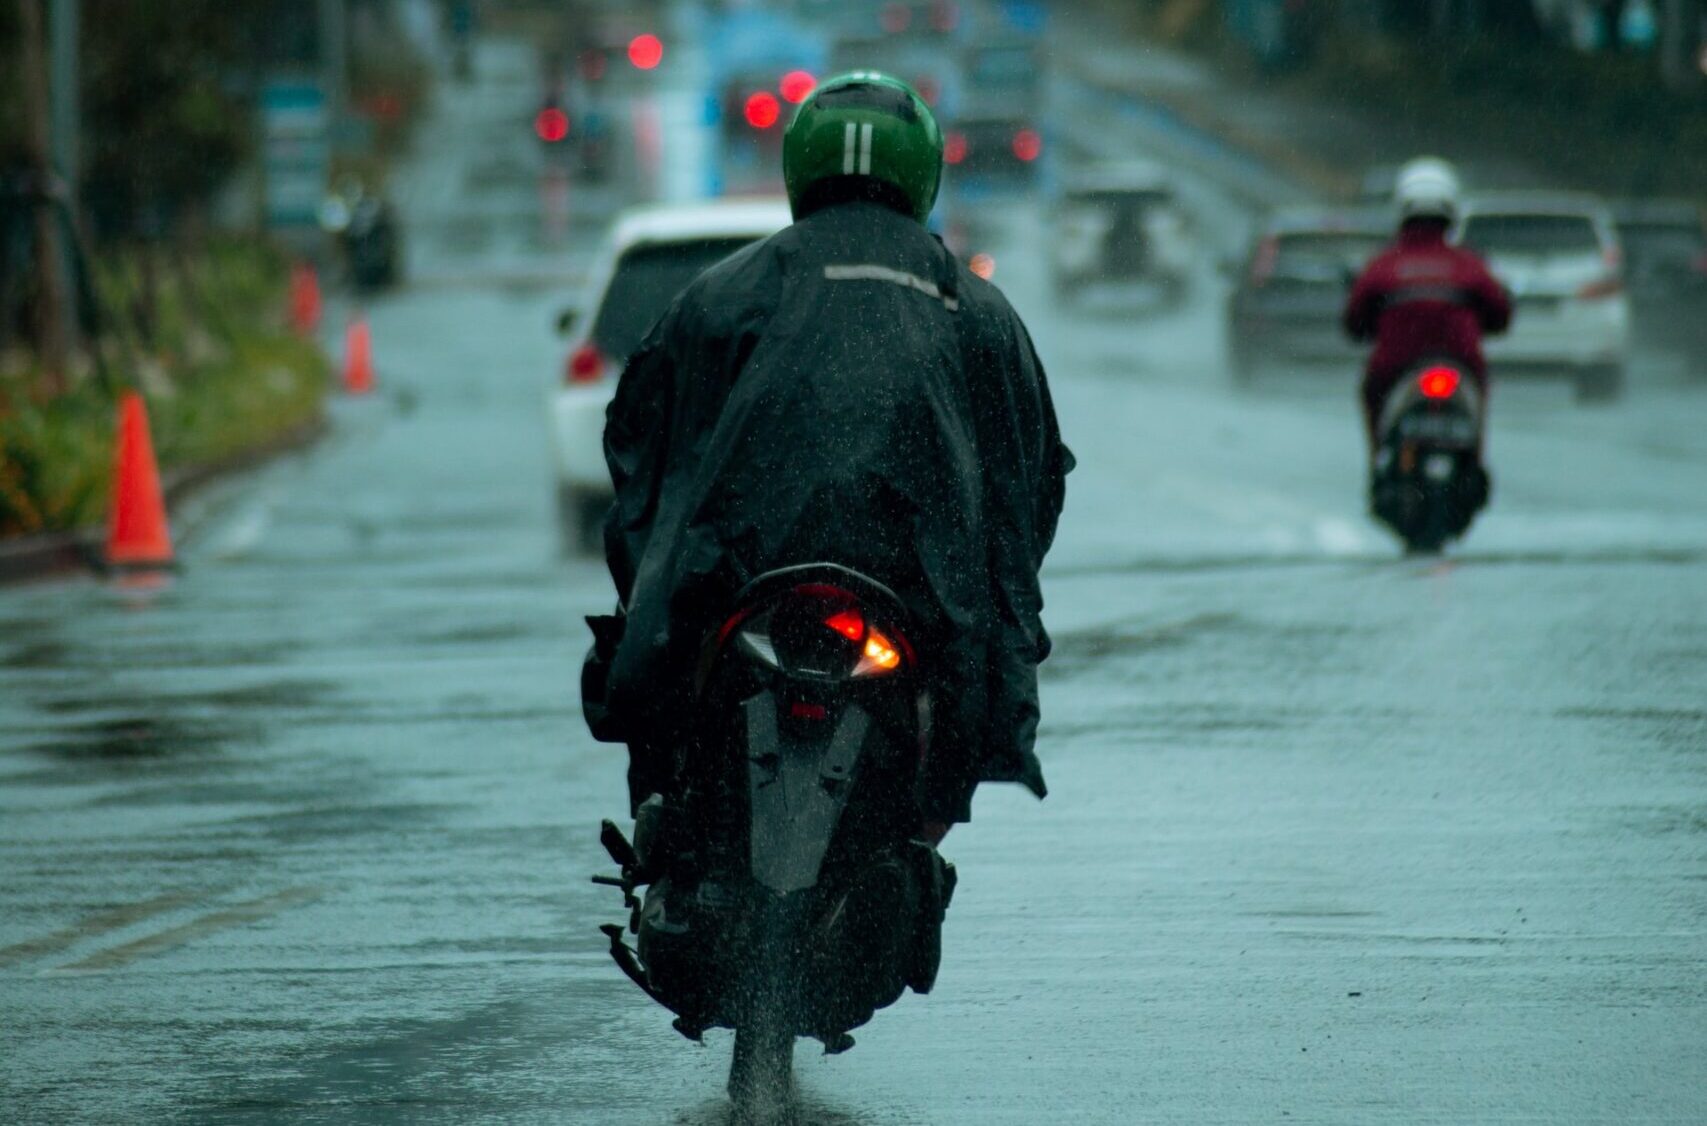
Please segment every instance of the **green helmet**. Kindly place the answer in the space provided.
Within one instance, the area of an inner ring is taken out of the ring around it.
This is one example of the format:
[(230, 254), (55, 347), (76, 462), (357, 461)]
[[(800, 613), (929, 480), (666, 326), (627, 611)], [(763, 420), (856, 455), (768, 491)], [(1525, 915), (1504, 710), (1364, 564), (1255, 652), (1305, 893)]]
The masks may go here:
[(914, 217), (923, 223), (934, 205), (942, 178), (943, 136), (928, 106), (906, 82), (876, 71), (857, 71), (831, 78), (818, 85), (801, 105), (786, 130), (783, 145), (784, 180), (795, 217), (800, 217), (803, 199), (812, 186), (836, 176), (868, 176), (887, 183), (902, 192)]

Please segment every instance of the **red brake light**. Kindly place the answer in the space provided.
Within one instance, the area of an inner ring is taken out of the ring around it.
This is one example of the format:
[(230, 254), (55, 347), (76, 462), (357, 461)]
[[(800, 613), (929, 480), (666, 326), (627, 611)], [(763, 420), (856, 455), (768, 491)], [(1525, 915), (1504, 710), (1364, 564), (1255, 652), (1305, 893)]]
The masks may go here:
[(969, 152), (969, 146), (966, 136), (958, 132), (949, 132), (944, 139), (944, 160), (947, 164), (956, 165), (964, 161)]
[(602, 377), (605, 365), (605, 359), (590, 342), (579, 347), (570, 355), (566, 367), (566, 382), (573, 384), (583, 384), (595, 382)]
[(1271, 236), (1265, 238), (1260, 242), (1251, 262), (1249, 279), (1252, 286), (1259, 287), (1265, 285), (1273, 273), (1278, 260), (1279, 252), (1278, 238)]
[(1041, 136), (1035, 131), (1030, 129), (1022, 129), (1014, 134), (1012, 141), (1012, 149), (1016, 158), (1023, 162), (1029, 163), (1037, 159), (1041, 152), (1042, 146)]
[(1456, 392), (1462, 379), (1456, 369), (1446, 366), (1438, 366), (1426, 370), (1419, 378), (1418, 384), (1423, 397), (1433, 400), (1445, 400), (1451, 398)]
[(563, 141), (569, 133), (569, 118), (563, 110), (555, 107), (547, 107), (539, 111), (534, 121), (534, 130), (540, 139), (548, 143), (555, 143)]
[(655, 35), (648, 33), (636, 36), (628, 45), (628, 57), (632, 65), (638, 69), (649, 70), (656, 68), (661, 62), (664, 50), (661, 40)]
[(780, 106), (776, 97), (765, 91), (760, 91), (748, 96), (744, 106), (744, 116), (748, 124), (756, 129), (767, 129), (776, 124), (780, 116)]
[(995, 260), (989, 253), (980, 253), (973, 254), (968, 263), (969, 271), (983, 280), (990, 280), (994, 275), (996, 268)]
[(1583, 286), (1577, 293), (1578, 299), (1600, 299), (1615, 296), (1622, 291), (1622, 283), (1619, 277), (1615, 275), (1610, 275)]
[(779, 89), (784, 99), (791, 104), (798, 104), (808, 97), (816, 85), (816, 80), (812, 74), (803, 70), (794, 70), (783, 75), (779, 84)]
[(858, 641), (865, 636), (865, 623), (858, 609), (848, 608), (837, 612), (825, 620), (825, 625), (853, 641)]

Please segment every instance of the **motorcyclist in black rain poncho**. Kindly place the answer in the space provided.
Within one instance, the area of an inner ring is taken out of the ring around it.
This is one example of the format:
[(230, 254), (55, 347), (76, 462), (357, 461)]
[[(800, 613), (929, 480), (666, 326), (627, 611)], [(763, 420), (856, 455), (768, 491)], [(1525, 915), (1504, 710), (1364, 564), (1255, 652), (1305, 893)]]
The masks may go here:
[(588, 719), (598, 736), (631, 744), (630, 802), (667, 789), (663, 752), (691, 726), (695, 664), (705, 639), (744, 582), (771, 569), (826, 559), (863, 572), (897, 591), (922, 629), (921, 650), (930, 654), (932, 741), (920, 793), (921, 819), (934, 835), (969, 817), (972, 791), (983, 780), (1021, 781), (1041, 798), (1046, 786), (1032, 747), (1039, 713), (1036, 670), (1051, 645), (1040, 621), (1039, 568), (1054, 536), (1072, 457), (1061, 441), (1042, 367), (1022, 323), (997, 288), (971, 274), (924, 228), (942, 176), (942, 137), (927, 107), (904, 82), (860, 71), (820, 85), (797, 112), (784, 143), (785, 178), (796, 223), (706, 271), (680, 295), (629, 361), (608, 412), (604, 446), (617, 497), (605, 533), (609, 564), (627, 619), (594, 620), (600, 637), (583, 678)]

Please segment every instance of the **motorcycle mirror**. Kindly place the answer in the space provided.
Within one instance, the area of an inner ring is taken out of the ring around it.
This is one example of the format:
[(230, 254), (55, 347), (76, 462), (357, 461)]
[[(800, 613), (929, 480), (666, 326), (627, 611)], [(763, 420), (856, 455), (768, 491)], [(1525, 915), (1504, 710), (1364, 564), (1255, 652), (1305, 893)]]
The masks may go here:
[(565, 308), (558, 313), (555, 319), (555, 327), (558, 335), (567, 335), (571, 330), (578, 319), (578, 310), (571, 308)]

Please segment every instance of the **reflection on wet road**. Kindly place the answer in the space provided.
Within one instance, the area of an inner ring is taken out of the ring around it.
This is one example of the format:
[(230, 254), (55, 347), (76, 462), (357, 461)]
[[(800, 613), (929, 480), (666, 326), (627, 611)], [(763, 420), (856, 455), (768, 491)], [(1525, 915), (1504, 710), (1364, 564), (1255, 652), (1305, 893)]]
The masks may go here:
[[(801, 1057), (805, 1122), (868, 1126), (941, 1123), (1707, 1121), (1707, 773), (1707, 534), (1701, 388), (1643, 368), (1622, 404), (1581, 412), (1560, 388), (1515, 386), (1494, 407), (1495, 503), (1462, 551), (1442, 563), (1406, 561), (1361, 513), (1360, 446), (1346, 372), (1302, 372), (1235, 394), (1223, 363), (1218, 282), (1206, 267), (1184, 308), (1121, 318), (1055, 306), (1046, 289), (1036, 208), (991, 208), (1003, 283), (1034, 328), (1079, 465), (1046, 588), (1057, 654), (1046, 668), (1042, 749), (1054, 791), (1046, 804), (993, 788), (947, 847), (962, 871), (937, 991), (879, 1014), (845, 1057)], [(537, 153), (499, 127), (529, 90), (522, 51), (490, 44), (475, 87), (451, 93), (407, 183), (418, 284), (371, 307), (381, 395), (338, 405), (328, 441), (207, 498), (177, 579), (154, 591), (66, 581), (0, 591), (0, 1101), (6, 1121), (723, 1123), (727, 1036), (694, 1048), (608, 962), (596, 925), (618, 916), (616, 897), (594, 886), (597, 820), (622, 808), (622, 756), (585, 735), (574, 690), (586, 614), (608, 606), (602, 567), (558, 556), (544, 434), (543, 389), (562, 358), (548, 328), (609, 201), (570, 199), (559, 250), (542, 245)], [(1206, 181), (1197, 194), (1215, 221), (1233, 222), (1247, 205)]]

